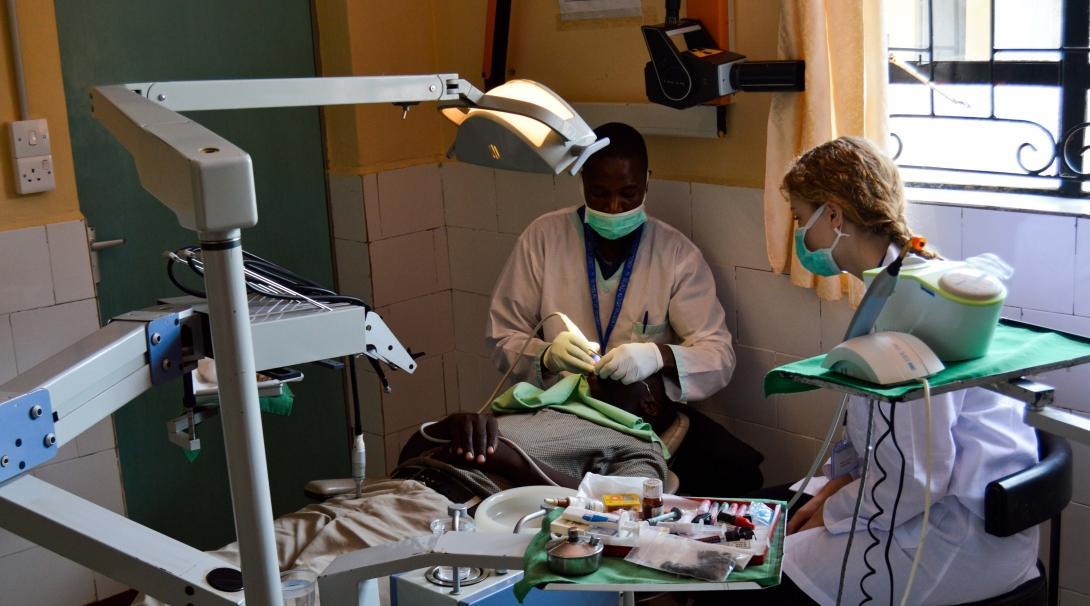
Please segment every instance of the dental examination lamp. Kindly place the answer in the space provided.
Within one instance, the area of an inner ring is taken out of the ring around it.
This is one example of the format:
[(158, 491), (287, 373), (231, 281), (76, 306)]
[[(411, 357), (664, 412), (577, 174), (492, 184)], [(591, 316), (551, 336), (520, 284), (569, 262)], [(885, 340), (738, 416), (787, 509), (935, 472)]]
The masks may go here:
[[(66, 350), (0, 386), (0, 438), (24, 447), (12, 457), (0, 456), (0, 526), (168, 603), (269, 605), (283, 603), (255, 372), (259, 370), (361, 353), (412, 373), (414, 361), (377, 315), (363, 302), (270, 299), (247, 292), (248, 271), (241, 245), (241, 230), (257, 224), (257, 205), (251, 158), (245, 151), (179, 112), (280, 107), (388, 103), (408, 107), (435, 100), (443, 114), (460, 126), (451, 152), (463, 161), (501, 169), (575, 175), (590, 155), (606, 145), (568, 105), (545, 86), (526, 80), (511, 81), (485, 94), (455, 74), (140, 83), (94, 87), (91, 91), (92, 113), (132, 156), (142, 186), (175, 214), (181, 226), (198, 233), (206, 300), (183, 300), (125, 314)], [(178, 378), (201, 356), (214, 357), (235, 525), (245, 591), (216, 584), (212, 571), (223, 562), (37, 479), (28, 472), (55, 456), (57, 449), (153, 386)]]
[(678, 19), (680, 0), (667, 0), (666, 5), (666, 23), (642, 26), (641, 30), (651, 59), (644, 67), (645, 90), (649, 101), (678, 109), (683, 109), (711, 102), (740, 91), (759, 92), (795, 92), (804, 90), (804, 62), (800, 60), (772, 61), (749, 61), (745, 56), (720, 48), (700, 20), (692, 19)]

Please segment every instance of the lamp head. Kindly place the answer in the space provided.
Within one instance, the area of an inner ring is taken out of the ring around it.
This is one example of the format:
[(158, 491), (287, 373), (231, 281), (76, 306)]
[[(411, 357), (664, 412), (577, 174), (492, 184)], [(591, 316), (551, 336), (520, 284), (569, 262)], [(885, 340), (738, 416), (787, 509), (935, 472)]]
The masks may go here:
[(567, 170), (574, 176), (589, 156), (608, 144), (608, 139), (598, 140), (592, 130), (565, 101), (545, 86), (529, 80), (511, 80), (482, 95), (475, 101), (441, 104), (442, 114), (459, 126), (451, 153), (461, 161), (501, 169), (554, 174)]

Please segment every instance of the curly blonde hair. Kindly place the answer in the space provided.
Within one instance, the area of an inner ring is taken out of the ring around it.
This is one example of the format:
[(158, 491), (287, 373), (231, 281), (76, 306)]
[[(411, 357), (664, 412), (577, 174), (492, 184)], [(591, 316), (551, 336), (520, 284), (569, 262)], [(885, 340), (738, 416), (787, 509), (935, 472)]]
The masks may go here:
[[(875, 233), (889, 236), (898, 245), (905, 246), (913, 235), (905, 217), (906, 205), (903, 182), (893, 161), (866, 139), (855, 137), (841, 137), (815, 147), (801, 155), (784, 177), (780, 189), (788, 201), (793, 196), (815, 205), (833, 201), (840, 205), (849, 221)], [(934, 257), (934, 253), (924, 249), (923, 256)]]

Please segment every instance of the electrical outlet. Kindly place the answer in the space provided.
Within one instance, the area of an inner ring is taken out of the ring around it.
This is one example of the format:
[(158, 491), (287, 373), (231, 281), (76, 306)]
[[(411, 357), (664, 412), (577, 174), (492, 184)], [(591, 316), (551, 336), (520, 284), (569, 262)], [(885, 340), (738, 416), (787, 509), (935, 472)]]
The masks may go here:
[(51, 154), (15, 159), (16, 171), (16, 191), (20, 194), (28, 194), (54, 190), (56, 185)]
[(12, 122), (10, 125), (11, 145), (12, 152), (15, 159), (43, 156), (51, 154), (50, 138), (46, 119), (36, 119)]

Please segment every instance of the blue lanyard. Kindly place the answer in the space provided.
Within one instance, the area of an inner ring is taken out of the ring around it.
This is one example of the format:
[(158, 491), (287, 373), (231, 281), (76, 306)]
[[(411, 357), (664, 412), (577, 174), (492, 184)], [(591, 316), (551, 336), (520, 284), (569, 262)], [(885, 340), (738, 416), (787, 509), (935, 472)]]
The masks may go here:
[[(637, 228), (627, 257), (624, 264), (613, 308), (608, 325), (603, 333), (600, 314), (600, 306), (596, 280), (596, 269), (595, 256), (597, 235), (584, 221), (583, 225), (589, 287), (596, 328), (600, 346), (604, 350), (615, 327), (622, 307), (633, 268), (639, 244), (642, 237), (643, 226)], [(581, 222), (584, 215), (581, 207), (578, 212)]]

